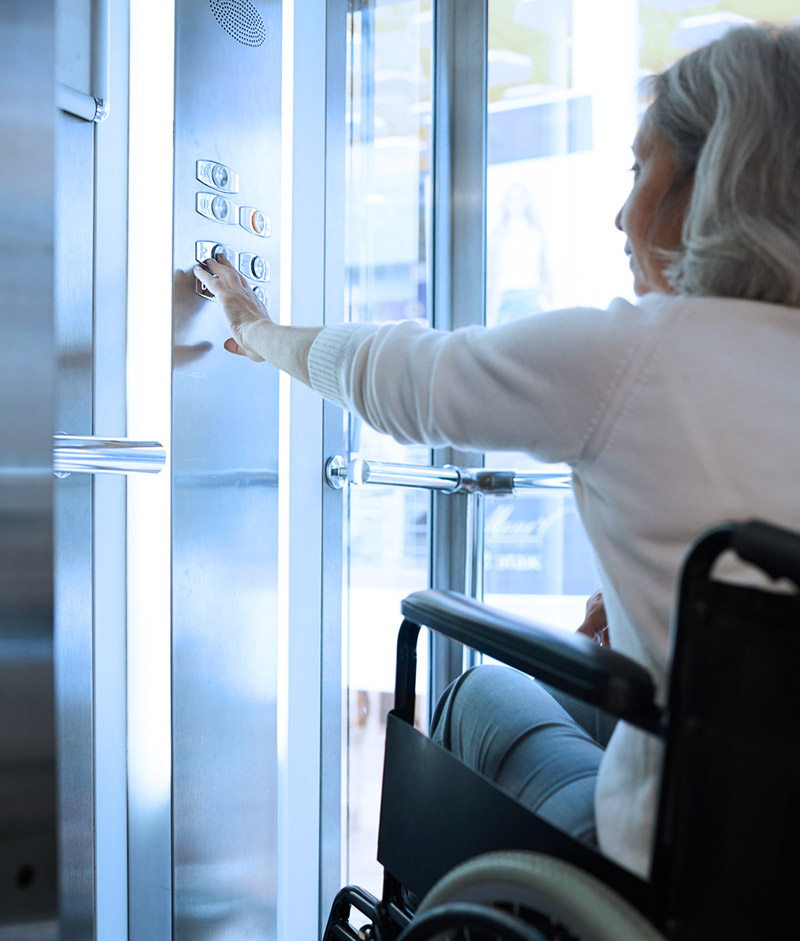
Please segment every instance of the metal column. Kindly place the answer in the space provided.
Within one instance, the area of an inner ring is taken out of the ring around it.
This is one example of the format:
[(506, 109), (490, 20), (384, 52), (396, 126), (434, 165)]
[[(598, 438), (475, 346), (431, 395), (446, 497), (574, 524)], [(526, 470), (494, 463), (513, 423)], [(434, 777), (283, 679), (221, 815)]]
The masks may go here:
[[(434, 244), (433, 249), (434, 327), (452, 329), (483, 322), (485, 303), (485, 199), (488, 3), (484, 0), (464, 4), (455, 0), (437, 0), (435, 7)], [(433, 496), (431, 585), (435, 588), (450, 589), (471, 594), (478, 574), (470, 569), (473, 546), (467, 535), (482, 528), (482, 501), (480, 495), (439, 496)], [(461, 672), (463, 663), (461, 647), (438, 635), (433, 636), (430, 663), (430, 700), (435, 703), (449, 682)], [(435, 451), (433, 464), (479, 465), (483, 455), (446, 448)]]
[[(57, 840), (53, 628), (53, 483), (51, 461), (55, 384), (53, 299), (54, 223), (55, 18), (53, 0), (33, 0), (29, 3), (0, 5), (0, 34), (4, 38), (0, 67), (3, 87), (14, 91), (0, 100), (0, 184), (2, 188), (0, 225), (5, 272), (0, 333), (0, 576), (0, 891), (0, 938), (17, 938), (26, 930), (36, 939), (55, 937)], [(36, 925), (25, 930), (21, 923), (33, 921)]]

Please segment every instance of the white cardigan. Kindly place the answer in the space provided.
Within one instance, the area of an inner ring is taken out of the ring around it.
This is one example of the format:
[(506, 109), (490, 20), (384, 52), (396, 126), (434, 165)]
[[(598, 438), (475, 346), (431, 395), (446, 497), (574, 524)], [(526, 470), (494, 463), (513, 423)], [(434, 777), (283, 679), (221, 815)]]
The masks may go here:
[[(722, 520), (758, 517), (800, 529), (800, 309), (749, 301), (650, 294), (635, 305), (617, 298), (607, 310), (572, 309), (536, 315), (491, 329), (472, 327), (450, 333), (431, 330), (417, 323), (330, 326), (321, 332), (310, 349), (309, 368), (313, 388), (401, 442), (464, 448), (524, 451), (538, 459), (570, 464), (578, 508), (596, 554), (613, 647), (649, 669), (663, 698), (667, 678), (670, 615), (679, 567), (689, 541), (703, 528)], [(662, 750), (653, 738), (620, 723), (602, 761), (595, 799), (601, 850), (633, 871), (648, 874)]]

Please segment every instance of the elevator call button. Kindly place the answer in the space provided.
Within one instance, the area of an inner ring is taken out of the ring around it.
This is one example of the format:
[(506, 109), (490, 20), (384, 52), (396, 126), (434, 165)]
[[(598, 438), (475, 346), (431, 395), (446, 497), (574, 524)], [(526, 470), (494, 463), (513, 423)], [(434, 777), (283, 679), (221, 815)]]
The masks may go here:
[(210, 258), (214, 258), (220, 254), (224, 255), (233, 266), (237, 267), (237, 253), (231, 247), (212, 241), (206, 240), (196, 241), (196, 260), (201, 263)]
[(270, 302), (270, 297), (269, 293), (262, 288), (258, 286), (254, 286), (253, 291), (269, 313), (271, 305)]
[(259, 255), (243, 252), (239, 254), (239, 271), (248, 278), (252, 278), (259, 281), (268, 281), (270, 278), (270, 270), (269, 263)]
[(269, 218), (260, 210), (254, 207), (242, 206), (239, 210), (239, 222), (242, 227), (256, 235), (262, 237), (266, 237), (270, 235), (271, 231), (271, 226)]
[(239, 179), (237, 174), (227, 166), (217, 162), (199, 159), (196, 163), (196, 178), (201, 182), (219, 191), (229, 193), (237, 193), (239, 188)]
[(235, 225), (238, 220), (238, 205), (226, 197), (198, 191), (196, 195), (196, 211), (208, 218), (224, 224)]

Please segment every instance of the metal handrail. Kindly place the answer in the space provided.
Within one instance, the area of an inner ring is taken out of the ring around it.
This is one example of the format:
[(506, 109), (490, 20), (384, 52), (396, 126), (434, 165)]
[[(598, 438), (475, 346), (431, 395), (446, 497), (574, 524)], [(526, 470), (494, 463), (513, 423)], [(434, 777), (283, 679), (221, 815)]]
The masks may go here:
[(58, 476), (73, 473), (104, 473), (119, 474), (160, 472), (166, 463), (166, 451), (160, 442), (135, 440), (126, 438), (103, 438), (87, 436), (54, 435), (53, 470)]
[(110, 0), (94, 0), (92, 7), (92, 47), (91, 51), (92, 71), (92, 94), (86, 94), (62, 83), (58, 84), (56, 90), (56, 102), (59, 109), (74, 116), (90, 122), (100, 123), (109, 116)]
[(340, 489), (347, 483), (355, 485), (381, 485), (416, 488), (440, 491), (448, 493), (478, 493), (499, 495), (532, 490), (572, 490), (570, 475), (562, 472), (534, 472), (494, 470), (482, 468), (461, 468), (450, 465), (442, 467), (367, 461), (360, 458), (348, 462), (338, 455), (328, 460), (325, 470), (327, 483), (334, 489)]

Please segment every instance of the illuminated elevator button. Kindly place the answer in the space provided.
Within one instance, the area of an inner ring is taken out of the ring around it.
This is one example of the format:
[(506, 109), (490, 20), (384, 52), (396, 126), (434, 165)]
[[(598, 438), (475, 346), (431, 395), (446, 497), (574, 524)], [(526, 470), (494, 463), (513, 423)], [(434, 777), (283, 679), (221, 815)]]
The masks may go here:
[(258, 298), (268, 311), (270, 310), (270, 298), (268, 293), (258, 286), (254, 286), (253, 289), (254, 292)]
[(241, 226), (256, 235), (263, 237), (269, 236), (271, 227), (269, 218), (260, 210), (255, 207), (242, 206), (239, 212), (239, 221)]

